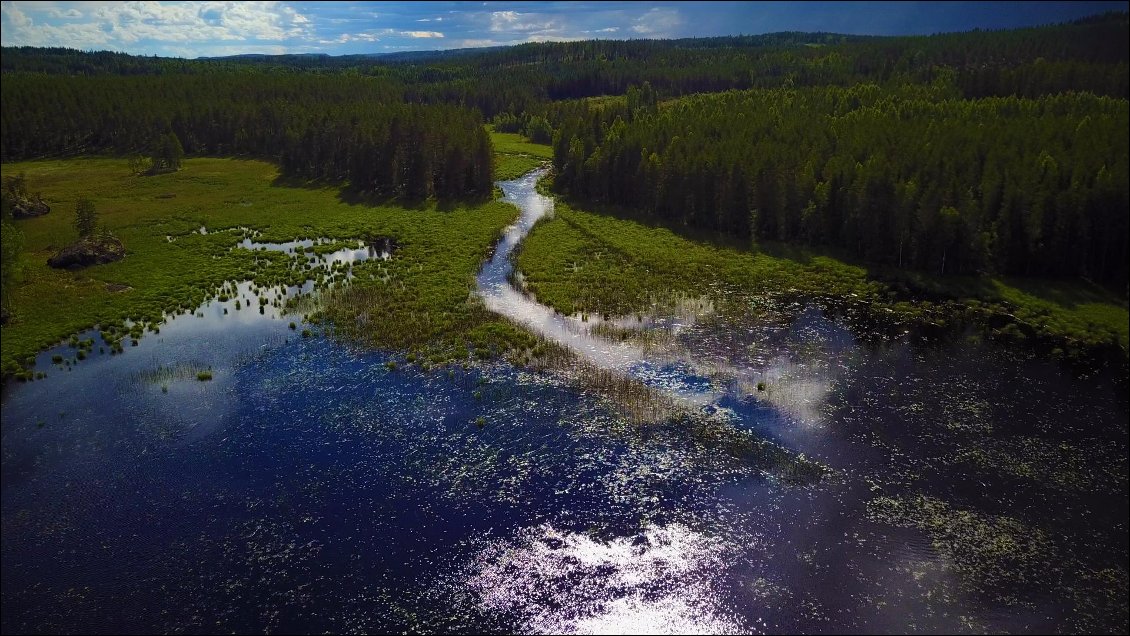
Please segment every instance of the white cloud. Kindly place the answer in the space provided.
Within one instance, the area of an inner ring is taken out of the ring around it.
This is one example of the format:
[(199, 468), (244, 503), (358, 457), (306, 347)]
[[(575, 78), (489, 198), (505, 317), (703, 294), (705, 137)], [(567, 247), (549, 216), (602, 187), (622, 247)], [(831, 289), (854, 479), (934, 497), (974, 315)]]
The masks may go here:
[(465, 39), (458, 41), (457, 48), (475, 48), (495, 46), (501, 45), (502, 43), (498, 41), (490, 39)]
[(0, 30), (0, 42), (5, 46), (67, 46), (85, 48), (107, 44), (110, 40), (109, 34), (96, 23), (55, 25), (45, 24), (38, 24), (14, 2), (4, 2), (1, 9), (4, 29)]
[(82, 11), (72, 8), (26, 6), (18, 8), (14, 2), (3, 3), (4, 27), (2, 37), (4, 45), (67, 46), (82, 48), (111, 45), (122, 46), (144, 41), (160, 43), (197, 43), (223, 41), (280, 42), (287, 40), (308, 37), (312, 31), (312, 21), (287, 4), (275, 1), (246, 2), (214, 1), (164, 3), (148, 1), (97, 5), (89, 14), (90, 22), (51, 24), (46, 19), (83, 17)]
[(0, 7), (0, 11), (10, 24), (18, 28), (31, 26), (32, 22), (30, 18), (25, 15), (13, 2), (4, 2)]
[(434, 47), (438, 48), (499, 46), (527, 42), (564, 41), (597, 37), (677, 37), (685, 27), (683, 16), (674, 7), (641, 7), (637, 10), (588, 11), (583, 18), (577, 12), (541, 10), (495, 10), (503, 7), (463, 5), (467, 9), (419, 17), (384, 15), (378, 19), (370, 5), (299, 8), (289, 0), (234, 1), (222, 0), (99, 2), (56, 1), (44, 3), (1, 0), (3, 8), (3, 45), (66, 46), (82, 49), (113, 49), (141, 54), (214, 55), (237, 48), (242, 52), (265, 52), (264, 47), (280, 47), (289, 52), (324, 50), (332, 53), (365, 48), (365, 44), (379, 42), (379, 46)]
[[(445, 38), (443, 33), (431, 31), (400, 31), (389, 28), (373, 30), (360, 33), (343, 33), (332, 39), (322, 39), (317, 42), (322, 45), (343, 44), (350, 42), (375, 42), (380, 41), (382, 37), (397, 36), (415, 38)], [(386, 44), (384, 48), (390, 48)]]
[(674, 9), (667, 9), (653, 8), (635, 20), (631, 30), (644, 36), (663, 37), (673, 35), (676, 29), (683, 24), (683, 20), (679, 12)]
[(54, 7), (48, 9), (49, 15), (54, 18), (61, 19), (77, 19), (83, 17), (83, 13), (74, 8), (68, 9), (64, 11)]
[(547, 33), (561, 30), (561, 23), (553, 18), (547, 18), (534, 14), (525, 14), (512, 11), (496, 11), (491, 13), (490, 28), (491, 32), (530, 32)]
[(211, 48), (208, 53), (211, 56), (223, 56), (249, 54), (281, 55), (293, 52), (284, 46), (278, 45), (225, 45)]
[(381, 41), (379, 35), (384, 32), (364, 32), (353, 34), (345, 33), (339, 34), (336, 38), (327, 40), (325, 39), (319, 40), (318, 43), (323, 45), (336, 44), (342, 44), (354, 41), (371, 42)]
[(527, 42), (567, 42), (584, 40), (586, 38), (574, 36), (566, 36), (547, 34), (531, 34), (524, 40)]

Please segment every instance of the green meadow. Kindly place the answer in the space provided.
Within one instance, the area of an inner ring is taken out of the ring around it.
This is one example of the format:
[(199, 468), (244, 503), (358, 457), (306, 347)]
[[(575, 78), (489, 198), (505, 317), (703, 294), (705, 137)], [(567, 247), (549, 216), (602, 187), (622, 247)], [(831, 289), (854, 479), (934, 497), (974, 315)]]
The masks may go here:
[[(325, 279), (326, 273), (293, 269), (287, 254), (233, 249), (243, 236), (233, 228), (249, 228), (261, 232), (256, 241), (271, 242), (318, 237), (346, 240), (392, 237), (397, 247), (392, 259), (356, 264), (352, 284), (331, 294), (311, 311), (313, 319), (327, 318), (339, 333), (378, 347), (412, 350), (421, 360), (439, 363), (476, 353), (483, 357), (534, 345), (534, 338), (487, 313), (473, 295), (475, 272), (504, 227), (516, 218), (516, 208), (497, 201), (443, 208), (431, 204), (412, 208), (354, 202), (337, 187), (293, 187), (280, 184), (277, 167), (261, 161), (204, 158), (190, 159), (179, 172), (154, 176), (132, 176), (124, 158), (86, 158), (6, 164), (1, 168), (4, 176), (25, 173), (31, 192), (41, 192), (52, 211), (45, 216), (16, 222), (24, 234), (21, 280), (14, 293), (13, 321), (3, 327), (2, 352), (5, 374), (14, 372), (25, 359), (83, 329), (121, 325), (128, 319), (156, 327), (164, 313), (191, 309), (218, 293), (225, 281), (251, 280), (261, 288), (302, 283), (306, 278)], [(46, 266), (47, 257), (77, 237), (71, 224), (77, 198), (93, 199), (102, 224), (123, 240), (128, 254), (123, 260), (76, 271), (56, 270)], [(202, 226), (209, 228), (206, 236), (196, 232)]]
[(557, 200), (554, 217), (541, 221), (524, 241), (516, 258), (528, 289), (542, 302), (564, 313), (582, 312), (624, 314), (646, 311), (657, 301), (674, 294), (746, 297), (766, 293), (849, 299), (891, 319), (940, 324), (967, 318), (994, 325), (990, 335), (1006, 340), (1044, 339), (1067, 353), (1115, 344), (1125, 352), (1128, 340), (1127, 303), (1112, 293), (1081, 281), (1017, 280), (981, 277), (937, 277), (869, 268), (811, 250), (772, 245), (753, 248), (706, 236), (691, 237), (666, 228), (611, 214), (599, 214), (581, 210)]
[(524, 136), (514, 133), (503, 133), (494, 131), (492, 127), (488, 127), (494, 149), (494, 172), (496, 180), (509, 180), (514, 179), (542, 165), (552, 159), (552, 151), (551, 146), (529, 142)]
[[(165, 313), (189, 310), (219, 293), (226, 281), (251, 280), (260, 288), (299, 284), (310, 277), (323, 284), (332, 272), (295, 269), (286, 254), (235, 249), (244, 228), (261, 232), (256, 241), (273, 242), (319, 237), (343, 241), (391, 237), (397, 246), (393, 259), (356, 264), (352, 284), (326, 291), (318, 304), (303, 303), (297, 310), (314, 322), (323, 322), (339, 335), (376, 347), (404, 350), (424, 365), (518, 353), (521, 360), (541, 350), (536, 337), (487, 312), (473, 294), (475, 273), (504, 227), (515, 219), (516, 209), (499, 201), (446, 208), (431, 204), (409, 208), (356, 201), (337, 186), (296, 187), (284, 184), (274, 166), (261, 161), (205, 158), (189, 159), (180, 172), (153, 176), (132, 176), (124, 158), (84, 158), (5, 164), (2, 175), (26, 174), (30, 190), (41, 193), (53, 210), (49, 215), (17, 222), (25, 236), (20, 281), (14, 294), (14, 321), (3, 328), (2, 353), (5, 374), (12, 373), (37, 352), (93, 325), (124, 331), (126, 320), (156, 328)], [(1067, 351), (1116, 343), (1125, 351), (1128, 339), (1127, 304), (1107, 291), (1083, 283), (924, 275), (877, 271), (816, 252), (779, 246), (749, 247), (681, 233), (612, 214), (585, 212), (558, 200), (554, 217), (538, 224), (516, 253), (517, 268), (538, 300), (562, 312), (627, 314), (649, 310), (653, 303), (676, 294), (740, 297), (767, 292), (850, 299), (897, 319), (941, 324), (963, 315), (994, 323), (993, 336), (1016, 340), (1034, 337), (1052, 340)], [(71, 221), (78, 197), (93, 199), (102, 224), (124, 241), (128, 256), (121, 261), (74, 271), (48, 268), (46, 259), (76, 237)], [(513, 178), (542, 164), (550, 149), (516, 135), (492, 132), (499, 179)], [(315, 247), (314, 253), (340, 247), (337, 243)]]

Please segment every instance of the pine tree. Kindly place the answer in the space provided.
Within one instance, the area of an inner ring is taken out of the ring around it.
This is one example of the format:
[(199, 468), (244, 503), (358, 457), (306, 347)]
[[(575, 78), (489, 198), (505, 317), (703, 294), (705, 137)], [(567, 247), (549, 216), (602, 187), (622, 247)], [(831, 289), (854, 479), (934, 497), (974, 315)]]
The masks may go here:
[(81, 240), (93, 236), (97, 226), (97, 221), (98, 215), (93, 202), (87, 198), (83, 197), (76, 202), (75, 216), (73, 224)]

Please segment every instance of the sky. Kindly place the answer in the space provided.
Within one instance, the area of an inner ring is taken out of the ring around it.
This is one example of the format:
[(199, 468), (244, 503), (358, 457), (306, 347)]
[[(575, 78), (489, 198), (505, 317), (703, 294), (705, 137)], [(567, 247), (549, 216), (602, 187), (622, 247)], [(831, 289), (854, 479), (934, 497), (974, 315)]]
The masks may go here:
[(1059, 22), (1113, 10), (1126, 11), (1130, 2), (286, 2), (279, 1), (97, 2), (30, 2), (3, 0), (0, 39), (4, 46), (61, 46), (86, 50), (111, 50), (134, 54), (185, 57), (218, 56), (251, 53), (324, 53), (333, 55), (498, 46), (528, 42), (603, 39), (669, 38), (767, 33), (782, 31), (821, 31), (854, 34), (892, 35), (1022, 27)]

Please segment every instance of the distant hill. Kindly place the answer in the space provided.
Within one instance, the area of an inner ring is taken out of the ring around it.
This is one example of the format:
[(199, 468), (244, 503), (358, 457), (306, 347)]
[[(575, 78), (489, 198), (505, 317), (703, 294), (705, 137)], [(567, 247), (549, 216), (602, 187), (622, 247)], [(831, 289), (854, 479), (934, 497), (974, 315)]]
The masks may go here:
[(850, 85), (860, 82), (932, 82), (938, 68), (952, 69), (965, 96), (1016, 95), (1031, 96), (1073, 89), (1125, 98), (1127, 91), (1130, 21), (1126, 12), (1104, 14), (1064, 24), (1011, 30), (962, 32), (925, 36), (859, 36), (830, 33), (783, 32), (759, 35), (652, 40), (599, 40), (524, 44), (502, 47), (329, 56), (324, 54), (246, 55), (192, 59), (139, 56), (104, 51), (88, 52), (65, 48), (3, 47), (0, 67), (3, 73), (39, 73), (69, 75), (128, 75), (263, 71), (270, 72), (347, 72), (401, 81), (410, 88), (410, 99), (457, 101), (480, 108), (489, 117), (501, 111), (518, 112), (539, 101), (624, 93), (628, 86), (648, 81), (663, 96), (782, 85)]

